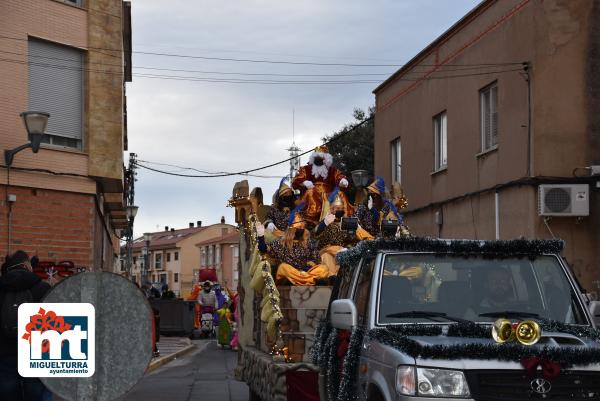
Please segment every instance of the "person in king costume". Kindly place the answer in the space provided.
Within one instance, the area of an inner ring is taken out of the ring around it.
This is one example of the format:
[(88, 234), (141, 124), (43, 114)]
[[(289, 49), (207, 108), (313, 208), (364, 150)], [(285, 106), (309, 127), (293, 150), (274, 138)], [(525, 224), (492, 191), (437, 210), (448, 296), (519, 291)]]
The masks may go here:
[(327, 211), (327, 204), (323, 211), (325, 215), (315, 230), (315, 237), (317, 240), (322, 263), (327, 266), (329, 277), (337, 275), (340, 267), (336, 260), (337, 253), (346, 250), (348, 246), (354, 245), (361, 240), (374, 238), (370, 233), (365, 230), (359, 225), (355, 231), (351, 232), (342, 230), (341, 223), (341, 218), (345, 216), (349, 216), (349, 212), (340, 195), (339, 189), (335, 189), (328, 199), (329, 211)]
[(320, 256), (314, 240), (310, 238), (310, 233), (306, 228), (306, 224), (299, 211), (305, 204), (300, 204), (290, 213), (290, 217), (288, 221), (289, 225), (283, 237), (274, 240), (268, 244), (265, 241), (265, 228), (260, 222), (256, 222), (256, 229), (258, 240), (258, 248), (260, 252), (267, 254), (275, 260), (278, 265), (275, 280), (277, 284), (281, 284), (287, 281), (294, 285), (315, 285), (317, 281), (326, 279), (329, 276), (327, 267), (320, 263)]
[(408, 228), (404, 223), (402, 216), (398, 211), (398, 207), (403, 208), (408, 204), (398, 184), (394, 187), (395, 197), (391, 200), (389, 199), (388, 192), (385, 186), (385, 183), (382, 177), (378, 177), (366, 188), (368, 197), (367, 203), (361, 203), (356, 207), (354, 217), (359, 218), (359, 224), (373, 236), (377, 237), (381, 236), (381, 222), (385, 219), (399, 220), (399, 235), (404, 236), (410, 235)]
[[(299, 190), (301, 194), (301, 201), (305, 203), (305, 207), (303, 211), (304, 219), (312, 225), (318, 224), (321, 214), (323, 203), (327, 200), (327, 196), (331, 193), (336, 186), (343, 188), (347, 188), (349, 184), (347, 178), (337, 168), (333, 166), (333, 158), (326, 145), (321, 145), (314, 150), (309, 159), (308, 164), (300, 168), (293, 180), (291, 185), (294, 190)], [(353, 208), (342, 193), (342, 196), (348, 208)]]
[(279, 188), (273, 197), (273, 204), (267, 213), (265, 223), (267, 230), (271, 231), (276, 237), (281, 237), (288, 226), (288, 220), (291, 210), (295, 208), (295, 198), (293, 190), (284, 181), (289, 177), (285, 176), (280, 182)]

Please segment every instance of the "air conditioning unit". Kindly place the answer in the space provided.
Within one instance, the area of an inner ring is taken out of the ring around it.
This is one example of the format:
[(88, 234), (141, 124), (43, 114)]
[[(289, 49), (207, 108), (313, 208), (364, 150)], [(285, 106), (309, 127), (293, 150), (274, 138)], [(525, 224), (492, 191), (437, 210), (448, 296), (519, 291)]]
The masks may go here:
[(540, 185), (538, 188), (538, 212), (540, 216), (589, 216), (589, 184), (553, 184), (551, 185)]

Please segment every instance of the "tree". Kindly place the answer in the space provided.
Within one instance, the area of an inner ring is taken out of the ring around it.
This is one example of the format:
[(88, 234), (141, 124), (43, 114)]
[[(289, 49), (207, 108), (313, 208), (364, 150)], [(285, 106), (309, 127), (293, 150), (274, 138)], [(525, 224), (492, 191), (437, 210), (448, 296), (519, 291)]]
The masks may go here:
[[(323, 141), (328, 143), (329, 152), (333, 157), (335, 166), (350, 178), (352, 170), (362, 169), (367, 170), (372, 177), (374, 169), (374, 121), (373, 117), (375, 112), (374, 107), (370, 107), (368, 111), (368, 117), (366, 112), (359, 108), (355, 108), (353, 112), (354, 122), (346, 125), (340, 130), (330, 135), (323, 138)], [(371, 119), (352, 131), (349, 131), (355, 126), (367, 118)]]

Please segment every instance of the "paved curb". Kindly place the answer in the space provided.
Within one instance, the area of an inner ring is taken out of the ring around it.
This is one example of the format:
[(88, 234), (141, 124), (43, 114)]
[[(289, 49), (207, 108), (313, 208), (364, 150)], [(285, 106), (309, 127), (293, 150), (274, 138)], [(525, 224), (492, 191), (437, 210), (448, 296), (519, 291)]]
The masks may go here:
[(190, 344), (180, 350), (176, 352), (156, 359), (151, 362), (146, 370), (145, 375), (168, 363), (180, 356), (181, 356), (191, 351), (196, 348), (196, 344)]

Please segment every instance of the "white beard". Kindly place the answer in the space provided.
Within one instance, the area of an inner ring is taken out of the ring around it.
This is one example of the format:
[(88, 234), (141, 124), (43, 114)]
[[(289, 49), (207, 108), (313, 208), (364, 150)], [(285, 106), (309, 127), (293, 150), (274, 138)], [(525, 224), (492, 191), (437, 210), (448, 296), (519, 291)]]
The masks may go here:
[(316, 178), (322, 177), (325, 181), (327, 179), (328, 175), (328, 167), (325, 165), (318, 166), (312, 163), (312, 167), (311, 171), (312, 175)]
[[(311, 171), (312, 175), (316, 178), (322, 177), (325, 181), (328, 176), (328, 171), (329, 167), (333, 164), (333, 158), (331, 154), (327, 153), (317, 152), (313, 152), (309, 158), (309, 163), (312, 167)], [(323, 165), (317, 167), (314, 163), (314, 158), (318, 156), (323, 157)]]

